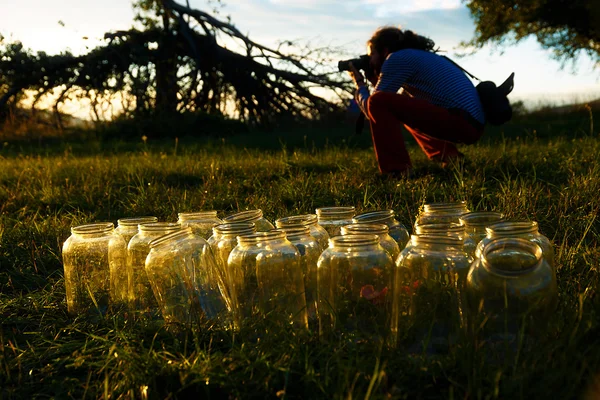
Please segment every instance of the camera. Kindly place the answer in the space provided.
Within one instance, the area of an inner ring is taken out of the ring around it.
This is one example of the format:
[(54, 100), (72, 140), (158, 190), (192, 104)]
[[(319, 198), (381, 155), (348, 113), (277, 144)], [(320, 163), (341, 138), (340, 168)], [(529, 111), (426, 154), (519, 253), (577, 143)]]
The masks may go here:
[(362, 70), (366, 72), (370, 71), (370, 57), (367, 55), (362, 55), (358, 58), (340, 61), (338, 63), (338, 68), (340, 72), (349, 70), (349, 64), (352, 63), (354, 67), (358, 70)]

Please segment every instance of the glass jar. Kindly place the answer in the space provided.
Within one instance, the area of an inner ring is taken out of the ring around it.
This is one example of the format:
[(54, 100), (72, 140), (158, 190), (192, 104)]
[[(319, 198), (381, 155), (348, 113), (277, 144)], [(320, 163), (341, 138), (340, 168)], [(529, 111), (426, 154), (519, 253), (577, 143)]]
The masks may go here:
[(524, 221), (520, 222), (501, 222), (490, 226), (486, 228), (486, 235), (478, 244), (475, 251), (475, 257), (480, 258), (483, 249), (492, 239), (499, 238), (521, 238), (526, 239), (538, 244), (542, 248), (543, 256), (553, 269), (555, 268), (554, 257), (554, 250), (552, 244), (548, 238), (539, 232), (537, 222), (533, 221)]
[(325, 229), (318, 224), (317, 214), (306, 214), (304, 215), (299, 215), (280, 218), (275, 221), (277, 228), (285, 228), (295, 226), (304, 225), (310, 227), (310, 234), (317, 240), (322, 250), (328, 247), (329, 234)]
[(233, 312), (234, 310), (231, 277), (228, 270), (228, 259), (231, 252), (237, 245), (237, 237), (241, 235), (247, 235), (256, 233), (255, 223), (249, 222), (243, 223), (227, 223), (218, 225), (213, 228), (213, 235), (209, 238), (208, 242), (212, 249), (217, 262), (217, 271), (220, 287), (229, 310)]
[(178, 223), (158, 222), (139, 225), (139, 232), (133, 236), (128, 245), (127, 250), (127, 263), (131, 273), (132, 286), (131, 299), (131, 308), (135, 315), (141, 317), (155, 317), (159, 316), (160, 312), (145, 270), (145, 264), (147, 256), (150, 251), (150, 242), (160, 237), (180, 230), (182, 226)]
[[(447, 235), (459, 237), (463, 238), (464, 250), (471, 256), (473, 256), (477, 244), (465, 233), (465, 226), (459, 223), (444, 223), (442, 224), (430, 224), (415, 226), (416, 235)], [(414, 246), (412, 239), (405, 248)]]
[(321, 255), (317, 264), (318, 309), (319, 329), (321, 336), (327, 336), (333, 333), (340, 333), (354, 335), (359, 339), (382, 341), (388, 336), (391, 318), (393, 261), (387, 251), (381, 246), (377, 235), (355, 235), (331, 237), (329, 241), (330, 245)]
[(490, 241), (484, 247), (480, 258), (474, 261), (468, 274), (466, 286), (470, 325), (477, 338), (492, 346), (500, 342), (512, 344), (516, 350), (521, 339), (533, 338), (546, 332), (546, 324), (557, 304), (558, 295), (555, 271), (544, 258), (542, 249), (538, 244), (522, 238), (498, 238)]
[(410, 236), (406, 227), (395, 218), (395, 212), (392, 210), (381, 210), (379, 211), (374, 211), (358, 214), (353, 217), (353, 223), (385, 224), (389, 227), (389, 234), (397, 243), (400, 249), (404, 248), (408, 242)]
[(465, 233), (472, 239), (475, 244), (478, 244), (486, 235), (486, 228), (496, 223), (503, 222), (504, 220), (504, 214), (497, 212), (481, 211), (483, 212), (471, 212), (464, 214), (460, 217), (460, 221), (465, 227)]
[(210, 211), (206, 211), (182, 213), (178, 213), (178, 223), (181, 223), (182, 228), (191, 227), (194, 233), (207, 240), (212, 234), (212, 228), (216, 225), (224, 223), (221, 219), (217, 218), (217, 211), (212, 210)]
[(145, 269), (147, 277), (164, 319), (168, 323), (199, 323), (208, 319), (213, 320), (224, 316), (225, 306), (218, 284), (216, 276), (216, 260), (206, 240), (194, 233), (190, 227), (157, 238), (149, 243), (150, 250), (145, 263)]
[(348, 225), (342, 227), (341, 230), (342, 235), (361, 234), (366, 234), (377, 235), (379, 238), (379, 243), (388, 253), (394, 262), (400, 253), (400, 249), (397, 243), (389, 234), (389, 229), (387, 225), (383, 224), (378, 224), (356, 223)]
[(116, 228), (115, 232), (120, 235), (124, 238), (127, 244), (134, 235), (138, 233), (138, 224), (157, 222), (159, 218), (152, 216), (145, 216), (143, 217), (135, 217), (118, 219)]
[(300, 256), (300, 266), (303, 273), (308, 318), (311, 329), (318, 329), (316, 317), (317, 289), (317, 262), (322, 252), (322, 248), (314, 237), (310, 233), (310, 228), (307, 226), (299, 226), (295, 225), (277, 229), (276, 231), (280, 231), (285, 233), (287, 238), (296, 248)]
[(464, 287), (469, 269), (473, 258), (465, 252), (463, 240), (460, 236), (440, 235), (412, 235), (413, 246), (402, 251), (396, 263), (394, 307), (393, 314), (395, 318), (392, 324), (392, 333), (395, 337), (399, 327), (408, 327), (413, 340), (412, 349), (425, 349), (429, 352), (447, 351), (450, 344), (457, 339), (461, 329), (465, 327), (465, 322), (463, 317)]
[(228, 263), (228, 271), (232, 278), (234, 299), (235, 317), (238, 325), (243, 325), (245, 321), (257, 316), (270, 319), (276, 323), (287, 323), (298, 329), (306, 329), (308, 325), (304, 284), (299, 252), (293, 244), (287, 240), (284, 232), (273, 231), (237, 236), (238, 245), (230, 252)]
[(223, 223), (234, 223), (251, 222), (255, 224), (257, 232), (268, 231), (274, 229), (274, 227), (263, 215), (263, 211), (259, 209), (254, 210), (245, 211), (233, 214), (223, 218)]
[(460, 223), (460, 216), (470, 211), (467, 207), (465, 200), (460, 202), (446, 203), (431, 203), (425, 204), (417, 216), (415, 222), (415, 227), (419, 225), (430, 224)]
[(71, 227), (71, 236), (64, 242), (62, 250), (67, 305), (68, 311), (72, 316), (84, 314), (97, 316), (106, 314), (109, 307), (109, 297), (111, 305), (119, 308), (127, 303), (128, 295), (129, 276), (126, 263), (126, 247), (125, 240), (114, 231), (114, 223), (104, 222)]
[(341, 226), (352, 224), (352, 219), (355, 214), (355, 206), (342, 206), (340, 207), (324, 207), (316, 209), (316, 214), (318, 218), (318, 224), (326, 230), (330, 237), (341, 235)]

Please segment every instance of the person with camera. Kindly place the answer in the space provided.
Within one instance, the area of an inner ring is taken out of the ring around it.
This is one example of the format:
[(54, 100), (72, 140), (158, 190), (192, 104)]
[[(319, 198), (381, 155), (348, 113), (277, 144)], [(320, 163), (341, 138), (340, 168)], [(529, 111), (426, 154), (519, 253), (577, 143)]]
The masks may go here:
[[(401, 125), (405, 127), (428, 157), (445, 165), (463, 157), (454, 143), (473, 144), (483, 135), (485, 118), (482, 106), (476, 89), (463, 71), (448, 59), (434, 52), (434, 42), (430, 39), (416, 34), (409, 30), (403, 30), (393, 27), (383, 27), (378, 29), (368, 41), (368, 65), (348, 65), (349, 72), (357, 87), (355, 98), (362, 111), (369, 120), (374, 148), (380, 172), (398, 177), (409, 176), (412, 170), (412, 164), (402, 136)], [(367, 77), (374, 87), (373, 94), (368, 91), (363, 74), (358, 69), (365, 70)], [(354, 64), (367, 64), (365, 58), (354, 60)]]

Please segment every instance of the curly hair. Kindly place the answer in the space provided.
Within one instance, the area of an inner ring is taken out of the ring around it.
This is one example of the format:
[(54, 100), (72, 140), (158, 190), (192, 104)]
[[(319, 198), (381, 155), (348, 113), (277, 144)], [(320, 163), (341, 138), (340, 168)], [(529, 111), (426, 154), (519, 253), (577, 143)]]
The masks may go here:
[(381, 53), (386, 47), (389, 52), (394, 52), (399, 50), (408, 48), (429, 51), (433, 51), (435, 46), (434, 41), (426, 37), (417, 34), (409, 30), (402, 30), (396, 27), (386, 26), (378, 29), (366, 43)]

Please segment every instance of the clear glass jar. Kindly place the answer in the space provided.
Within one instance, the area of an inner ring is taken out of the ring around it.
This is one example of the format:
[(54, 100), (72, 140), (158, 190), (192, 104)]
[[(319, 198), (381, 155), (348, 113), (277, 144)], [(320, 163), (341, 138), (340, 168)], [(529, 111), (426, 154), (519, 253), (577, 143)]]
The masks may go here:
[(150, 251), (150, 242), (160, 237), (180, 230), (182, 226), (178, 223), (160, 222), (139, 225), (139, 232), (132, 237), (127, 247), (127, 263), (131, 273), (132, 286), (131, 301), (131, 307), (134, 314), (139, 317), (156, 317), (160, 315), (160, 311), (156, 300), (146, 274), (145, 267), (146, 259)]
[(419, 225), (430, 224), (460, 223), (460, 217), (464, 214), (470, 212), (465, 201), (459, 201), (461, 202), (445, 203), (431, 203), (425, 204), (417, 216), (415, 222), (415, 227)]
[(393, 261), (395, 261), (400, 253), (400, 249), (397, 243), (389, 234), (389, 227), (384, 224), (379, 224), (355, 223), (350, 225), (342, 226), (341, 231), (342, 235), (361, 234), (366, 234), (377, 235), (379, 238), (379, 243), (389, 254)]
[[(473, 256), (477, 244), (465, 233), (465, 226), (459, 223), (445, 223), (443, 224), (430, 224), (415, 226), (416, 235), (449, 235), (463, 238), (464, 248), (467, 253), (471, 256)], [(413, 247), (414, 243), (411, 240), (405, 248)]]
[(341, 226), (352, 224), (352, 219), (355, 214), (355, 206), (341, 206), (339, 207), (324, 207), (316, 209), (316, 214), (318, 218), (318, 224), (327, 231), (330, 237), (341, 235)]
[(247, 235), (256, 233), (255, 223), (249, 222), (243, 223), (227, 223), (218, 225), (213, 228), (213, 235), (209, 238), (208, 242), (212, 249), (217, 262), (217, 271), (221, 289), (228, 308), (232, 313), (234, 310), (232, 288), (232, 278), (229, 274), (228, 267), (228, 259), (231, 252), (237, 245), (237, 237), (241, 235)]
[(64, 242), (62, 250), (67, 305), (68, 311), (72, 316), (84, 314), (92, 316), (104, 315), (108, 311), (109, 302), (118, 309), (127, 304), (129, 279), (126, 262), (126, 244), (124, 239), (114, 231), (114, 223), (104, 222), (71, 227), (71, 236)]
[(275, 228), (263, 215), (263, 211), (259, 209), (253, 210), (245, 211), (233, 214), (223, 218), (223, 223), (234, 223), (251, 222), (255, 224), (257, 232), (269, 231)]
[(382, 224), (386, 224), (389, 228), (389, 234), (397, 243), (400, 249), (403, 249), (408, 243), (410, 236), (406, 227), (395, 218), (395, 212), (392, 210), (380, 210), (378, 211), (374, 211), (358, 214), (353, 217), (353, 223), (357, 223)]
[(276, 322), (289, 324), (298, 329), (307, 329), (308, 325), (303, 274), (301, 268), (299, 252), (293, 244), (287, 240), (284, 232), (270, 231), (238, 236), (238, 245), (229, 253), (228, 266), (229, 273), (232, 278), (234, 298), (235, 317), (238, 324), (243, 325), (245, 320), (258, 316), (271, 319)]
[(483, 249), (481, 257), (473, 262), (468, 275), (466, 287), (470, 326), (478, 338), (491, 345), (501, 342), (510, 343), (516, 348), (521, 337), (533, 338), (545, 332), (547, 321), (551, 318), (558, 301), (558, 295), (555, 271), (544, 258), (542, 249), (538, 244), (522, 238), (497, 238), (488, 242)]
[(302, 225), (310, 227), (310, 233), (318, 242), (322, 250), (328, 247), (329, 234), (325, 229), (318, 224), (317, 214), (306, 214), (304, 215), (299, 215), (280, 218), (275, 221), (277, 228), (284, 228)]
[(330, 245), (321, 255), (317, 264), (318, 307), (319, 329), (321, 335), (325, 336), (336, 333), (356, 335), (358, 339), (384, 341), (389, 334), (392, 299), (392, 277), (394, 270), (394, 264), (392, 259), (379, 243), (379, 237), (375, 235), (357, 235), (333, 236), (329, 241)]
[(460, 221), (465, 227), (465, 232), (473, 241), (477, 245), (486, 235), (486, 228), (496, 223), (503, 222), (504, 220), (504, 214), (497, 212), (481, 211), (483, 212), (471, 212), (464, 214), (460, 217)]
[(164, 319), (168, 323), (199, 323), (208, 319), (214, 320), (225, 316), (225, 304), (220, 291), (216, 275), (216, 261), (211, 249), (206, 240), (194, 233), (191, 226), (160, 237), (150, 242), (150, 250), (145, 263), (145, 269), (147, 277)]
[(429, 352), (446, 351), (451, 343), (457, 339), (460, 332), (466, 325), (463, 317), (464, 287), (469, 269), (473, 258), (465, 252), (463, 240), (460, 236), (440, 235), (412, 235), (413, 246), (402, 251), (396, 263), (394, 307), (393, 314), (395, 318), (392, 324), (392, 332), (394, 336), (400, 326), (411, 327), (414, 348), (425, 349)]
[(554, 257), (554, 250), (552, 244), (548, 238), (539, 232), (537, 222), (533, 221), (524, 221), (520, 222), (501, 222), (490, 226), (486, 228), (486, 235), (478, 244), (475, 251), (475, 257), (480, 258), (484, 247), (493, 239), (498, 238), (521, 238), (526, 239), (538, 244), (542, 248), (543, 256), (553, 269), (555, 268)]
[(300, 264), (304, 279), (305, 294), (307, 307), (307, 313), (311, 329), (318, 329), (316, 317), (317, 291), (317, 262), (322, 252), (322, 248), (315, 238), (310, 233), (310, 228), (307, 226), (300, 226), (296, 225), (277, 229), (276, 231), (280, 231), (285, 233), (287, 238), (296, 248), (300, 256)]
[(181, 223), (182, 228), (191, 227), (194, 233), (207, 240), (212, 234), (212, 228), (217, 225), (223, 223), (222, 219), (217, 218), (217, 211), (212, 210), (210, 211), (190, 212), (178, 214), (178, 223)]
[(138, 224), (157, 222), (159, 218), (152, 216), (144, 216), (142, 217), (138, 217), (124, 218), (118, 219), (116, 228), (115, 232), (120, 235), (124, 238), (127, 244), (134, 235), (138, 233)]

